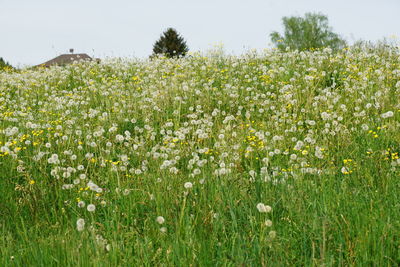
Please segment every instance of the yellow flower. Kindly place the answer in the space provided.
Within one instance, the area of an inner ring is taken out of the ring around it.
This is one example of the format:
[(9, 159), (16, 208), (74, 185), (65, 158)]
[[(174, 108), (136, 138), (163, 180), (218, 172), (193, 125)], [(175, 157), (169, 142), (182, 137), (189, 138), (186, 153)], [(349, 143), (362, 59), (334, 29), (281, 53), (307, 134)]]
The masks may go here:
[(35, 184), (35, 181), (34, 180), (30, 180), (29, 183), (31, 185)]

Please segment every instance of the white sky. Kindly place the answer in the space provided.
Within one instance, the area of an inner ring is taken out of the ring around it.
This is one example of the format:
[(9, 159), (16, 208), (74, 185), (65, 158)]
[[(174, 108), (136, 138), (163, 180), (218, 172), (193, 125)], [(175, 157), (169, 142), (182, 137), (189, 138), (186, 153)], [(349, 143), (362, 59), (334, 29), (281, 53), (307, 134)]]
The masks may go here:
[(272, 31), (282, 31), (282, 16), (302, 16), (306, 12), (320, 12), (327, 15), (333, 29), (351, 43), (356, 40), (361, 39), (376, 41), (385, 37), (400, 36), (400, 0), (201, 0), (197, 1), (187, 0), (156, 0), (152, 1), (118, 0), (0, 0), (0, 56), (14, 65), (19, 66), (39, 64), (73, 48), (78, 53), (85, 53), (97, 57), (146, 57), (151, 54), (153, 44), (167, 27), (173, 27), (184, 37), (191, 51), (204, 51), (220, 41), (224, 44), (226, 52), (240, 54), (251, 48), (261, 49), (271, 46), (269, 36)]

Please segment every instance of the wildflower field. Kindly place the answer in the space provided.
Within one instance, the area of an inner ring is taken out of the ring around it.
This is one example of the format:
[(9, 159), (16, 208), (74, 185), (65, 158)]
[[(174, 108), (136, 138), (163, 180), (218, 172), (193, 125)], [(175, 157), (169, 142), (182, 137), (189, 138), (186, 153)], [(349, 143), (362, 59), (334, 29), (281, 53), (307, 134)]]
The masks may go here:
[(280, 52), (273, 50), (236, 56), (211, 53), (206, 55), (196, 54), (186, 58), (141, 60), (116, 59), (43, 69), (1, 72), (0, 81), (0, 266), (335, 266), (396, 266), (400, 264), (400, 56), (398, 48), (352, 48), (336, 52), (327, 49), (310, 52)]

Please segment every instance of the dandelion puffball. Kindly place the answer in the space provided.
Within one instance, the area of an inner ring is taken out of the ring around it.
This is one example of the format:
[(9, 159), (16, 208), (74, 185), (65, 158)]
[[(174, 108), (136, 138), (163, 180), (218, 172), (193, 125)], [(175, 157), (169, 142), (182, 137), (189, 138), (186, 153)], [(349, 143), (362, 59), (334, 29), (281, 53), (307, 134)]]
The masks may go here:
[(94, 204), (90, 204), (87, 206), (87, 210), (90, 212), (94, 212), (96, 208)]
[(190, 182), (186, 182), (184, 185), (184, 188), (189, 189), (191, 189), (193, 186), (194, 185)]
[(257, 207), (258, 211), (261, 213), (269, 213), (272, 209), (271, 207), (262, 203), (258, 203), (256, 207)]
[(156, 219), (157, 223), (162, 224), (166, 221), (165, 220), (164, 217), (160, 216), (159, 215)]
[(270, 220), (266, 220), (265, 222), (265, 226), (270, 227), (272, 226), (272, 221)]
[(79, 231), (83, 231), (84, 229), (85, 224), (85, 220), (81, 218), (79, 218), (76, 223), (77, 227), (78, 232)]

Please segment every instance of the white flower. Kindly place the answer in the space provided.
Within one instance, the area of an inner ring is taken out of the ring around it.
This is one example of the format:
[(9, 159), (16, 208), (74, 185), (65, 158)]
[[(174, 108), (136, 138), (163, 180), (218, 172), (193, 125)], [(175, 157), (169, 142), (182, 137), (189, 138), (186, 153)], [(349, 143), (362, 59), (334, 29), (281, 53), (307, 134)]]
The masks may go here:
[(162, 233), (166, 233), (167, 232), (167, 228), (165, 227), (161, 227), (160, 230)]
[(265, 226), (270, 227), (272, 226), (272, 221), (270, 220), (266, 220), (265, 222)]
[(322, 112), (321, 114), (321, 118), (324, 120), (328, 120), (330, 118), (330, 114), (326, 112)]
[(90, 212), (94, 212), (96, 208), (94, 204), (90, 204), (87, 206), (87, 210)]
[(261, 213), (268, 213), (273, 209), (270, 206), (266, 205), (265, 205), (262, 203), (258, 203), (256, 207), (257, 207), (258, 211)]
[(48, 163), (51, 164), (56, 164), (60, 163), (59, 158), (58, 160), (58, 155), (56, 154), (52, 154), (50, 158), (48, 159)]
[(190, 182), (186, 182), (184, 185), (184, 188), (189, 189), (191, 189), (193, 186), (194, 185)]
[(276, 237), (276, 231), (271, 231), (269, 232), (269, 236), (272, 240), (273, 239)]
[(320, 159), (322, 159), (324, 156), (322, 152), (322, 149), (321, 148), (317, 146), (315, 149), (315, 156)]
[(369, 128), (367, 124), (362, 124), (361, 126), (364, 131), (367, 131)]
[(82, 208), (85, 207), (85, 202), (83, 201), (79, 201), (78, 203), (78, 207)]
[(165, 220), (164, 217), (160, 216), (159, 215), (156, 219), (157, 223), (162, 224), (166, 221)]
[(393, 117), (394, 113), (391, 111), (389, 111), (380, 115), (382, 116), (380, 117), (384, 118), (388, 118)]
[(85, 220), (81, 218), (79, 219), (78, 219), (76, 223), (77, 225), (77, 230), (79, 231), (83, 231), (84, 229), (85, 224)]
[(126, 155), (121, 155), (120, 157), (121, 161), (125, 162), (128, 161), (128, 156)]
[(87, 186), (91, 189), (89, 190), (95, 191), (100, 187), (98, 186), (91, 181), (90, 180), (87, 184)]
[(117, 131), (117, 127), (111, 127), (109, 130), (110, 133), (113, 132)]
[(117, 135), (116, 136), (116, 141), (118, 142), (122, 142), (124, 140), (124, 136), (123, 136), (119, 134)]

